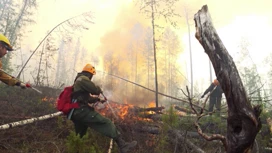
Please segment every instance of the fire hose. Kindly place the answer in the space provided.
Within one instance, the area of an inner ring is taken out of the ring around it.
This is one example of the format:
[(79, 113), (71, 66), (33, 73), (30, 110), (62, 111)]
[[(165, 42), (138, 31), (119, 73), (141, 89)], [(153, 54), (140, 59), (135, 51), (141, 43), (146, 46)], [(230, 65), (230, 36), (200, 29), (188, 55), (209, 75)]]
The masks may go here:
[(104, 98), (105, 102), (107, 103), (113, 114), (116, 119), (118, 119), (118, 118), (116, 114), (113, 109), (109, 103), (109, 102), (106, 97), (103, 93), (102, 91), (101, 94)]
[[(43, 93), (39, 90), (33, 87), (28, 83), (24, 83), (25, 85), (25, 87), (30, 88), (41, 94)], [(1, 68), (0, 71), (13, 78), (15, 78), (3, 70)], [(21, 82), (21, 81), (20, 80), (20, 82)]]

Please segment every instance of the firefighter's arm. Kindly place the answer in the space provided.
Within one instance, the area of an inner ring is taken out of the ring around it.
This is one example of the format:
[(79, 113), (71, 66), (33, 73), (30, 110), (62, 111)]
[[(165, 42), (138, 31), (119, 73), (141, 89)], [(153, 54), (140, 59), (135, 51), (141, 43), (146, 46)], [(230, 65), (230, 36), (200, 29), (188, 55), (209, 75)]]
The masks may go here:
[(93, 95), (98, 95), (102, 92), (100, 87), (96, 86), (93, 82), (86, 77), (82, 77), (81, 79), (77, 79), (78, 82), (76, 83), (79, 83), (81, 87), (82, 88), (86, 91), (92, 94)]
[(93, 107), (95, 107), (97, 104), (97, 102), (100, 102), (103, 103), (107, 101), (105, 99), (100, 97), (97, 95), (91, 95), (90, 93), (90, 100), (89, 98), (88, 106)]
[(15, 78), (8, 75), (4, 72), (0, 70), (0, 80), (6, 84), (10, 86), (14, 86), (15, 85), (20, 86), (20, 81)]
[(90, 96), (88, 100), (88, 103), (96, 103), (96, 102), (100, 101), (100, 99), (98, 95), (94, 95), (90, 94)]
[(202, 98), (209, 92), (213, 90), (214, 86), (213, 82), (209, 87), (209, 88), (205, 90), (205, 91), (201, 97)]

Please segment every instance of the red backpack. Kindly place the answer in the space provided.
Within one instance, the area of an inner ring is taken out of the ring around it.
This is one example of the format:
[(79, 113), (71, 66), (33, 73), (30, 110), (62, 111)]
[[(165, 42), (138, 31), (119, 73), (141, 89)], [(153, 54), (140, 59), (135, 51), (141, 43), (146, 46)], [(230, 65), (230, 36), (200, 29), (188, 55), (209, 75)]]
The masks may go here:
[(60, 94), (57, 100), (57, 108), (58, 110), (63, 112), (64, 115), (67, 115), (69, 113), (71, 109), (75, 108), (79, 108), (79, 107), (78, 103), (72, 103), (72, 100), (71, 95), (73, 91), (73, 86), (68, 86), (66, 87), (65, 87), (63, 91)]

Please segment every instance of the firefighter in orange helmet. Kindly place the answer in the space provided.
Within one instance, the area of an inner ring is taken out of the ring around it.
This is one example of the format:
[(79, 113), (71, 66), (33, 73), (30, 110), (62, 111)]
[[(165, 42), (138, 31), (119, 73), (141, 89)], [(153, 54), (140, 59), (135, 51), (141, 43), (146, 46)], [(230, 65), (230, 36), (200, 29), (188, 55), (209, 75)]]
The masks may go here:
[(127, 142), (122, 139), (120, 133), (117, 129), (115, 125), (111, 121), (111, 120), (101, 115), (94, 110), (93, 104), (101, 100), (97, 97), (89, 96), (92, 95), (99, 95), (103, 92), (100, 87), (95, 85), (91, 80), (96, 73), (95, 67), (90, 64), (88, 64), (83, 68), (82, 72), (78, 73), (74, 81), (72, 97), (73, 101), (78, 102), (80, 107), (69, 113), (68, 118), (71, 117), (70, 119), (73, 121), (75, 128), (76, 134), (79, 134), (81, 138), (86, 134), (88, 126), (89, 127), (102, 134), (113, 139), (117, 144), (121, 153), (126, 153), (131, 152), (131, 150), (137, 145), (137, 141)]
[(213, 112), (213, 107), (215, 106), (218, 112), (219, 113), (220, 113), (221, 107), (221, 102), (223, 91), (218, 80), (216, 78), (211, 84), (205, 91), (201, 97), (202, 98), (209, 92), (211, 92), (210, 96), (209, 107), (209, 111), (210, 113)]
[(2, 70), (2, 65), (1, 58), (5, 56), (7, 53), (7, 51), (13, 51), (13, 47), (11, 46), (10, 42), (7, 37), (2, 34), (0, 34), (0, 80), (6, 84), (10, 86), (15, 86), (13, 85), (19, 86), (24, 89), (29, 86), (27, 83), (27, 85), (21, 82), (17, 79), (9, 75)]

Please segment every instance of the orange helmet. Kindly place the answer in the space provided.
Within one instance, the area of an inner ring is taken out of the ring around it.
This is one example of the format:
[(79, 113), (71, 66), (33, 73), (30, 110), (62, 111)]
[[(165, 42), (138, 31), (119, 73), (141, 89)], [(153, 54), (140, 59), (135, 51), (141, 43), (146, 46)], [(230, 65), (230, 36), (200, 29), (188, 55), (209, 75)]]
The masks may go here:
[(213, 83), (216, 85), (219, 85), (219, 82), (216, 78)]
[(85, 71), (90, 73), (94, 75), (96, 74), (96, 72), (95, 67), (90, 64), (86, 64), (86, 66), (84, 67), (82, 71)]

